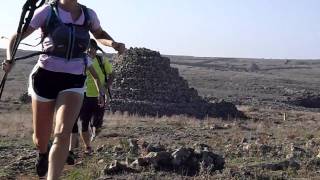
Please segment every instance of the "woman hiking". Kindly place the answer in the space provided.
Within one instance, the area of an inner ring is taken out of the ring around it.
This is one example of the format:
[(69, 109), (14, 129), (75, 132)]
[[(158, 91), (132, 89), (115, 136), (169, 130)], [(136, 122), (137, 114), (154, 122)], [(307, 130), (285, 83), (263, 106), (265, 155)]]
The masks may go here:
[[(43, 36), (42, 50), (48, 54), (41, 54), (38, 61), (30, 75), (28, 91), (32, 98), (33, 126), (33, 141), (39, 152), (36, 167), (37, 174), (41, 177), (47, 175), (47, 180), (55, 180), (60, 178), (68, 153), (71, 132), (75, 121), (79, 113), (83, 99), (85, 75), (86, 69), (89, 69), (92, 74), (95, 78), (99, 91), (99, 100), (102, 104), (105, 93), (105, 89), (100, 83), (90, 61), (85, 53), (88, 46), (90, 37), (89, 32), (102, 44), (113, 48), (121, 54), (125, 51), (125, 45), (115, 41), (101, 28), (99, 20), (95, 12), (91, 9), (79, 4), (77, 0), (57, 0), (49, 5), (45, 5), (36, 12), (27, 30), (22, 36), (25, 38), (31, 34), (37, 29), (41, 28)], [(16, 34), (9, 40), (9, 46), (7, 50), (7, 59), (2, 63), (4, 72), (9, 72), (13, 65), (13, 61), (10, 57), (14, 40), (18, 37)], [(56, 111), (56, 115), (53, 144), (50, 150), (47, 149), (53, 124), (53, 118)]]
[[(101, 127), (102, 127), (105, 108), (108, 102), (108, 96), (107, 96), (105, 104), (101, 105), (98, 100), (99, 96), (98, 90), (93, 80), (93, 78), (90, 72), (87, 72), (87, 77), (85, 85), (86, 86), (86, 90), (82, 107), (80, 111), (79, 118), (81, 122), (81, 138), (85, 147), (85, 154), (90, 155), (92, 152), (92, 148), (90, 144), (90, 137), (89, 126), (91, 126), (91, 136), (93, 139), (98, 132), (99, 132)], [(98, 75), (100, 82), (106, 89), (110, 89), (114, 78), (114, 75), (112, 71), (112, 66), (108, 59), (101, 56), (97, 54), (97, 50), (101, 50), (97, 43), (94, 39), (91, 39), (89, 47), (87, 53), (91, 60), (92, 58), (92, 65)], [(78, 141), (78, 131), (77, 119), (73, 127), (72, 134), (70, 140), (70, 148), (69, 155), (67, 159), (67, 163), (72, 166), (75, 162), (75, 156), (73, 150), (75, 148)]]

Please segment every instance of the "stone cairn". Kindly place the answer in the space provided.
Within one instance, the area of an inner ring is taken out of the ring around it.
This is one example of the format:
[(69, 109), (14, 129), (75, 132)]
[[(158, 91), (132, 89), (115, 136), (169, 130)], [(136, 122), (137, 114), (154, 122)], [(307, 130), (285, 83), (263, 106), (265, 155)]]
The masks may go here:
[(252, 63), (248, 69), (249, 72), (256, 72), (260, 70), (259, 66), (255, 63)]
[(186, 115), (202, 119), (206, 117), (216, 117), (227, 118), (244, 117), (243, 113), (238, 111), (236, 107), (231, 103), (222, 101), (214, 103), (210, 103), (199, 96), (197, 90), (188, 86), (188, 82), (180, 76), (177, 68), (170, 67), (170, 59), (166, 57), (162, 57), (159, 52), (157, 52), (144, 48), (130, 48), (125, 55), (115, 57), (114, 60), (113, 69), (116, 75), (113, 86), (112, 93), (111, 110), (114, 112), (118, 111), (122, 112), (126, 112), (131, 115), (135, 114), (143, 116), (159, 116)]

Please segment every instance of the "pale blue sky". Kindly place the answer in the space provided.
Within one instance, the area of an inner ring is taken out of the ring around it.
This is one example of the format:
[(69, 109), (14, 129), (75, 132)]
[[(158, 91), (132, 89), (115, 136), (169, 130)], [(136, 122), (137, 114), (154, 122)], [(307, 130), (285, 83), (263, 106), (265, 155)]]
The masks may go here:
[[(124, 42), (129, 46), (145, 47), (159, 51), (163, 54), (167, 54), (220, 57), (249, 57), (272, 58), (320, 58), (320, 9), (320, 0), (78, 0), (96, 11), (105, 30), (111, 34), (116, 40)], [(3, 1), (0, 10), (0, 35), (8, 36), (16, 30), (19, 17), (24, 0)], [(4, 47), (6, 42), (1, 39), (0, 47)], [(39, 36), (39, 34), (27, 39), (29, 41)], [(108, 52), (113, 52), (111, 48), (107, 48)]]

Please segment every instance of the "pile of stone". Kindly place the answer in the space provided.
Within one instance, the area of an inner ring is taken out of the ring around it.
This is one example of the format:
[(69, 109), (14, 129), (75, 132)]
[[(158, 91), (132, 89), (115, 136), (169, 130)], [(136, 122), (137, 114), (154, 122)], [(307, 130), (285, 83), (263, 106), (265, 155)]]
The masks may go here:
[(248, 69), (249, 72), (256, 72), (260, 70), (259, 66), (255, 63), (252, 63)]
[[(207, 174), (211, 174), (217, 171), (222, 171), (225, 166), (225, 159), (220, 155), (213, 153), (207, 145), (203, 146), (197, 146), (197, 148), (185, 148), (183, 147), (173, 150), (161, 148), (150, 148), (152, 145), (145, 143), (141, 145), (141, 150), (138, 146), (137, 141), (132, 141), (130, 138), (130, 148), (128, 152), (128, 156), (133, 153), (137, 158), (132, 162), (121, 162), (117, 160), (113, 161), (111, 164), (106, 166), (103, 171), (103, 175), (112, 175), (124, 173), (135, 173), (144, 171), (152, 169), (156, 171), (161, 171), (174, 172), (185, 175), (194, 176), (203, 173)], [(146, 150), (147, 154), (144, 156), (137, 152), (141, 152)]]
[(245, 117), (242, 113), (238, 111), (234, 104), (222, 101), (221, 102), (211, 103), (199, 96), (197, 90), (189, 87), (188, 82), (180, 76), (177, 68), (170, 67), (170, 59), (166, 57), (162, 57), (159, 52), (157, 52), (144, 48), (132, 48), (127, 51), (126, 55), (116, 57), (113, 66), (116, 75), (112, 91), (113, 98), (111, 104), (111, 108), (113, 112), (117, 111), (140, 115), (157, 116), (186, 115), (195, 117), (201, 119), (208, 116), (213, 117), (231, 118), (238, 117)]
[(289, 98), (291, 99), (287, 102), (292, 105), (299, 106), (307, 108), (320, 108), (320, 96), (318, 95), (314, 95), (312, 96), (304, 96), (292, 98)]
[(299, 107), (310, 108), (320, 108), (320, 94), (315, 90), (299, 89), (291, 88), (284, 88), (283, 91), (283, 95), (285, 98), (283, 101), (284, 103), (295, 106)]

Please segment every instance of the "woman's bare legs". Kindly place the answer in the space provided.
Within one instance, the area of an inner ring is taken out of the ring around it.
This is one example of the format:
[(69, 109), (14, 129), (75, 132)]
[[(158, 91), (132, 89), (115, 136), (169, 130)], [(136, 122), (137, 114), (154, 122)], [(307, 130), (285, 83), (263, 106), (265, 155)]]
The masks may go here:
[(90, 132), (88, 131), (84, 132), (81, 132), (81, 137), (84, 143), (86, 149), (91, 147), (90, 142)]
[(33, 98), (32, 99), (33, 122), (33, 131), (34, 129), (33, 137), (33, 141), (35, 145), (38, 149), (41, 154), (47, 153), (48, 143), (51, 135), (55, 106), (55, 101), (46, 102), (42, 102), (38, 101)]
[(48, 180), (58, 180), (62, 171), (68, 155), (68, 151), (70, 140), (70, 135), (72, 131), (72, 128), (79, 113), (82, 103), (83, 99), (83, 95), (74, 92), (70, 92), (66, 91), (68, 92), (63, 92), (59, 94), (56, 103), (57, 112), (56, 115), (56, 124), (54, 134), (54, 141), (50, 151), (49, 157), (49, 161)]
[(71, 133), (70, 139), (70, 143), (69, 150), (71, 151), (76, 148), (78, 147), (79, 135), (78, 133)]

